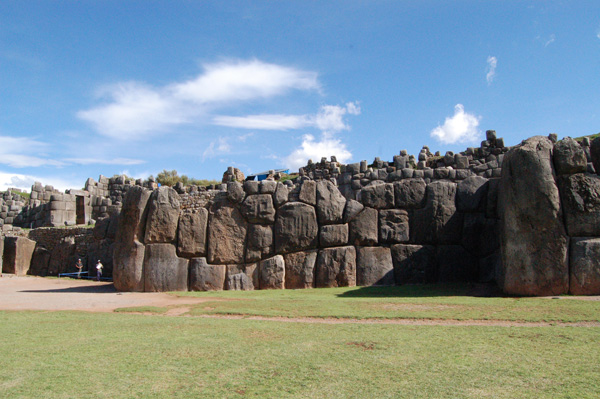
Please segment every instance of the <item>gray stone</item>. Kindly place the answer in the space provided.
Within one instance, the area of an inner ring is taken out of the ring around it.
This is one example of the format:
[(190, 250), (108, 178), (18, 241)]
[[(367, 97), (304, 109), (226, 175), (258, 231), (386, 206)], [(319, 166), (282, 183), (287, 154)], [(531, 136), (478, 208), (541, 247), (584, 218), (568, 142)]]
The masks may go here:
[(407, 211), (403, 210), (396, 209), (392, 210), (383, 210), (379, 211), (379, 221), (380, 237), (379, 239), (380, 243), (399, 243), (408, 242), (410, 237), (409, 234), (409, 219)]
[(596, 238), (572, 238), (570, 245), (570, 282), (569, 293), (573, 295), (600, 295), (600, 239)]
[(378, 241), (378, 211), (372, 208), (365, 208), (350, 222), (349, 226), (350, 244), (358, 246), (364, 246), (377, 245)]
[(345, 210), (344, 208), (343, 221), (344, 223), (348, 223), (354, 219), (364, 208), (364, 206), (359, 202), (355, 200), (351, 199), (349, 199), (346, 203)]
[(458, 183), (456, 197), (456, 206), (458, 211), (470, 212), (481, 211), (486, 204), (486, 197), (488, 189), (488, 184), (487, 186), (488, 179), (477, 176), (470, 176)]
[(457, 187), (456, 183), (445, 181), (434, 181), (427, 186), (426, 203), (425, 207), (414, 211), (410, 219), (410, 226), (411, 242), (419, 244), (451, 244), (460, 242), (462, 223), (462, 215), (456, 211), (455, 200)]
[(498, 204), (498, 191), (500, 179), (490, 179), (488, 182), (488, 190), (486, 199), (486, 203), (485, 214), (487, 218), (499, 218), (497, 210)]
[(316, 263), (315, 282), (316, 287), (352, 287), (356, 285), (356, 249), (352, 246), (329, 248), (319, 250)]
[(300, 187), (299, 200), (300, 201), (310, 205), (315, 206), (317, 198), (316, 196), (317, 182), (310, 180), (305, 180)]
[(260, 194), (256, 195), (248, 195), (240, 207), (240, 211), (245, 218), (251, 223), (266, 224), (274, 224), (276, 211), (272, 199), (272, 195), (268, 194)]
[(273, 227), (269, 225), (259, 225), (253, 224), (248, 227), (248, 239), (246, 253), (246, 262), (254, 262), (259, 260), (266, 256), (268, 256), (273, 253)]
[(600, 174), (600, 137), (597, 137), (591, 141), (590, 146), (590, 153), (591, 161), (593, 165), (596, 172)]
[(278, 210), (274, 227), (274, 234), (276, 253), (282, 253), (293, 252), (302, 250), (316, 248), (318, 240), (318, 228), (315, 210), (312, 206), (298, 202), (291, 202), (284, 205)]
[(314, 269), (317, 257), (318, 250), (311, 250), (309, 251), (305, 251), (290, 253), (284, 255), (285, 273), (285, 289), (299, 289), (312, 288), (314, 285)]
[(230, 201), (234, 203), (241, 203), (244, 199), (246, 195), (243, 186), (240, 182), (227, 182), (227, 196)]
[(264, 260), (259, 263), (259, 273), (260, 289), (283, 289), (285, 281), (285, 263), (282, 255), (277, 255), (275, 256)]
[(411, 209), (422, 208), (425, 204), (426, 184), (424, 180), (419, 178), (413, 178), (395, 182), (393, 185), (394, 188), (395, 206), (399, 208)]
[(144, 242), (147, 244), (154, 243), (173, 243), (176, 237), (177, 227), (179, 218), (180, 206), (179, 196), (175, 190), (171, 187), (163, 186), (153, 192), (148, 202), (148, 212)]
[(369, 207), (377, 209), (388, 209), (394, 207), (394, 185), (387, 183), (385, 184), (378, 184), (369, 186), (362, 189), (360, 196), (363, 205)]
[(214, 264), (242, 263), (244, 260), (244, 255), (247, 227), (247, 223), (239, 211), (229, 201), (221, 199), (217, 199), (212, 205), (209, 211), (207, 257), (209, 263)]
[(189, 267), (190, 279), (190, 285), (189, 287), (190, 291), (221, 291), (225, 286), (225, 276), (227, 272), (227, 266), (223, 265), (210, 265), (206, 262), (206, 258), (191, 258)]
[(386, 285), (394, 285), (394, 270), (390, 248), (382, 247), (359, 247), (357, 253), (356, 266), (357, 286)]
[(36, 242), (24, 237), (19, 237), (9, 236), (4, 238), (4, 247), (2, 267), (2, 272), (7, 273), (14, 274), (18, 276), (26, 276), (30, 267), (33, 254), (36, 246)]
[(146, 244), (143, 269), (144, 279), (144, 291), (149, 292), (184, 291), (188, 291), (188, 260), (186, 259), (177, 257), (175, 246), (171, 244)]
[(274, 205), (278, 208), (284, 204), (288, 201), (289, 191), (288, 187), (282, 183), (278, 182), (280, 183), (277, 183), (277, 187), (275, 192), (273, 195), (273, 199)]
[(117, 240), (115, 246), (113, 258), (113, 280), (115, 288), (119, 291), (144, 291), (143, 267), (145, 251), (145, 246), (137, 240), (130, 242), (125, 242)]
[(259, 183), (258, 181), (246, 180), (248, 181), (244, 181), (243, 188), (247, 195), (259, 194)]
[(55, 276), (60, 273), (71, 272), (75, 272), (76, 270), (75, 264), (77, 260), (75, 238), (74, 236), (68, 236), (62, 238), (58, 244), (51, 250), (51, 254), (48, 271), (48, 274)]
[(206, 255), (206, 234), (208, 218), (208, 212), (204, 207), (196, 210), (187, 210), (181, 213), (179, 223), (177, 241), (177, 248), (179, 256), (187, 258), (201, 257)]
[(554, 145), (553, 152), (553, 158), (555, 170), (557, 175), (580, 173), (585, 172), (587, 167), (587, 160), (586, 155), (582, 147), (576, 141), (569, 137), (566, 137)]
[(475, 282), (478, 278), (479, 264), (478, 259), (468, 253), (461, 245), (442, 245), (437, 248), (438, 272), (438, 281), (443, 283), (454, 282)]
[(562, 201), (565, 223), (569, 236), (574, 237), (583, 237), (600, 236), (600, 177), (596, 175), (589, 175), (580, 173), (561, 177), (558, 182)]
[(554, 179), (552, 164), (552, 141), (537, 135), (525, 141), (520, 145), (512, 149), (505, 155), (499, 192), (499, 204), (502, 262), (501, 285), (505, 293), (513, 295), (560, 295), (568, 292), (568, 264), (567, 260), (568, 240), (563, 226), (559, 191)]
[(258, 276), (259, 270), (256, 263), (251, 264), (240, 264), (228, 265), (226, 266), (227, 270), (225, 288), (228, 290), (253, 290), (259, 287), (259, 278)]
[(485, 257), (498, 250), (500, 245), (499, 239), (498, 222), (496, 219), (488, 219), (481, 213), (470, 213), (464, 215), (464, 222), (462, 232), (462, 246), (472, 254), (478, 257)]
[(491, 283), (496, 281), (496, 277), (501, 271), (501, 259), (500, 252), (498, 251), (486, 257), (479, 259), (479, 263), (478, 280), (476, 280), (480, 283)]
[(348, 224), (341, 224), (337, 225), (324, 225), (320, 227), (320, 238), (319, 242), (321, 247), (327, 247), (347, 245), (348, 241)]
[[(51, 252), (45, 248), (37, 246), (34, 251), (32, 257), (30, 267), (28, 273), (29, 275), (44, 276), (48, 276), (48, 270)], [(1, 248), (2, 250), (3, 240), (0, 239), (0, 254), (2, 253)], [(1, 262), (1, 255), (0, 257), (0, 264)], [(1, 269), (1, 263), (0, 265), (0, 271)]]
[(391, 255), (393, 260), (395, 281), (397, 285), (406, 284), (417, 284), (432, 283), (436, 281), (437, 258), (435, 246), (425, 245), (414, 245), (396, 244), (391, 247)]
[(264, 180), (260, 182), (260, 193), (263, 194), (271, 194), (275, 193), (277, 186), (277, 182), (272, 180)]
[(317, 205), (316, 207), (319, 224), (334, 224), (341, 223), (346, 202), (345, 198), (331, 181), (318, 181), (316, 191)]

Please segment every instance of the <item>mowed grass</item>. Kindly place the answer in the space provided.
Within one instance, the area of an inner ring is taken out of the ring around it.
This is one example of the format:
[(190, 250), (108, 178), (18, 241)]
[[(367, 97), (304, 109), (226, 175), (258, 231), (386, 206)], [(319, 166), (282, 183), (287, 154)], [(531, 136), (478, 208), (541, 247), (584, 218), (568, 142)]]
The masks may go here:
[(157, 316), (116, 313), (53, 312), (0, 312), (0, 398), (366, 398), (598, 398), (600, 394), (600, 327), (479, 327), (335, 324), (331, 325), (266, 321)]
[(293, 317), (344, 318), (366, 319), (371, 318), (391, 319), (398, 318), (407, 319), (482, 320), (523, 321), (534, 322), (571, 322), (600, 321), (600, 301), (581, 300), (564, 297), (560, 299), (496, 297), (487, 298), (475, 297), (468, 295), (472, 287), (465, 285), (416, 285), (392, 287), (367, 287), (291, 290), (234, 291), (208, 292), (179, 292), (175, 295), (214, 298), (218, 300), (203, 303), (192, 307), (190, 315), (215, 314)]

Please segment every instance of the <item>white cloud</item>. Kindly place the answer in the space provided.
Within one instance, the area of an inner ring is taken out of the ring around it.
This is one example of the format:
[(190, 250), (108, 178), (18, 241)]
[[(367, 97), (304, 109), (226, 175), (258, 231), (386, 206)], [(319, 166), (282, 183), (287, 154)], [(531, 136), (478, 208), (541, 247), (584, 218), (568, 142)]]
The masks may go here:
[(324, 134), (320, 141), (316, 141), (314, 136), (310, 135), (303, 136), (303, 141), (300, 147), (292, 152), (285, 160), (286, 166), (292, 170), (297, 170), (301, 167), (306, 165), (308, 160), (311, 159), (317, 163), (323, 157), (328, 157), (335, 155), (338, 161), (344, 163), (348, 161), (352, 155), (344, 143), (342, 143), (340, 139), (327, 134)]
[(95, 158), (68, 158), (64, 161), (71, 163), (82, 165), (100, 164), (103, 165), (138, 165), (147, 162), (143, 160), (124, 158), (103, 159)]
[(445, 144), (476, 142), (480, 133), (477, 128), (479, 124), (480, 117), (465, 112), (463, 104), (457, 104), (455, 107), (455, 114), (451, 117), (447, 117), (443, 125), (437, 127), (430, 132), (430, 136)]
[(37, 156), (29, 155), (42, 153), (48, 146), (47, 144), (27, 137), (20, 137), (0, 136), (0, 164), (2, 164), (17, 168), (47, 166), (63, 166), (62, 162)]
[(319, 91), (320, 87), (316, 73), (279, 65), (266, 63), (256, 60), (204, 64), (204, 72), (195, 79), (180, 83), (173, 83), (156, 89), (140, 82), (127, 82), (102, 88), (100, 95), (108, 102), (90, 109), (79, 111), (76, 116), (90, 124), (101, 134), (115, 139), (128, 140), (144, 139), (148, 134), (166, 131), (175, 126), (189, 123), (199, 120), (214, 108), (230, 105), (237, 102), (267, 98), (283, 95), (292, 90)]
[(227, 154), (231, 152), (232, 148), (229, 142), (225, 138), (221, 137), (216, 140), (212, 141), (209, 146), (205, 150), (203, 153), (202, 158), (204, 161), (207, 158), (211, 158), (222, 155)]
[(551, 34), (549, 37), (549, 39), (545, 42), (544, 47), (546, 47), (554, 42), (556, 37), (555, 38), (555, 34)]
[(0, 171), (0, 191), (4, 191), (9, 188), (18, 188), (29, 192), (34, 182), (38, 181), (45, 185), (51, 185), (58, 190), (63, 191), (70, 188), (79, 189), (83, 187), (86, 181), (71, 181), (59, 178), (53, 177), (46, 178), (20, 174), (10, 173)]
[(600, 39), (600, 28), (599, 28), (596, 35), (597, 38)]
[(487, 70), (486, 77), (486, 78), (488, 85), (491, 84), (495, 77), (497, 64), (497, 58), (494, 56), (488, 56), (487, 61), (488, 66), (487, 67), (486, 72)]

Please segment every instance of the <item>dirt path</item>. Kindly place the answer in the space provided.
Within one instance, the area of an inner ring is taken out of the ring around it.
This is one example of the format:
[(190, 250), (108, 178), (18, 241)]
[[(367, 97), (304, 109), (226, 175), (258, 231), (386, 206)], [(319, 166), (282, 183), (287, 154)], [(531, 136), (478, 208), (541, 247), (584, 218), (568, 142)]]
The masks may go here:
[[(50, 311), (73, 310), (96, 312), (111, 312), (118, 308), (150, 306), (165, 307), (169, 308), (167, 312), (162, 314), (146, 313), (155, 316), (192, 317), (188, 314), (191, 305), (223, 299), (207, 297), (201, 298), (179, 297), (163, 293), (145, 293), (117, 292), (111, 283), (63, 278), (59, 279), (32, 277), (18, 277), (4, 275), (0, 280), (0, 310), (46, 310)], [(549, 322), (525, 322), (493, 320), (401, 319), (350, 319), (299, 317), (295, 318), (234, 315), (199, 315), (194, 317), (205, 318), (236, 319), (264, 321), (321, 324), (378, 324), (401, 325), (448, 326), (546, 327), (544, 326), (600, 327), (600, 322), (565, 323)]]

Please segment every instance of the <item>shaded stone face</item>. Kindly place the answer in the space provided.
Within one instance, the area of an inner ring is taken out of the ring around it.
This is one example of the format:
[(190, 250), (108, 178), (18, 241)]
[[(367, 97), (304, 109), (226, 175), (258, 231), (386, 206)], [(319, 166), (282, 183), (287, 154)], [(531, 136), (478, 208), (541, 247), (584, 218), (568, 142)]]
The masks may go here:
[(515, 295), (557, 295), (567, 293), (569, 289), (567, 255), (568, 238), (562, 223), (562, 214), (558, 188), (555, 183), (552, 165), (552, 142), (544, 137), (536, 136), (525, 141), (519, 146), (512, 149), (505, 155), (499, 192), (499, 206), (501, 239), (502, 267), (501, 279), (504, 292)]
[(159, 188), (152, 193), (148, 203), (148, 212), (144, 242), (145, 244), (154, 243), (171, 243), (175, 241), (179, 217), (180, 207), (179, 196), (175, 190), (170, 187), (163, 186)]
[(587, 157), (582, 147), (576, 141), (569, 137), (566, 137), (554, 145), (553, 154), (553, 159), (555, 170), (557, 175), (580, 173), (585, 172), (587, 167)]
[(214, 202), (209, 212), (208, 239), (207, 252), (208, 263), (215, 264), (243, 263), (247, 228), (247, 223), (239, 211), (228, 200), (219, 199)]
[(283, 289), (285, 280), (285, 265), (283, 255), (277, 255), (273, 257), (259, 262), (259, 273), (260, 289)]
[(584, 237), (600, 236), (600, 177), (596, 175), (590, 175), (579, 173), (559, 178), (559, 185), (563, 208), (565, 215), (565, 223), (569, 236)]
[(123, 204), (120, 215), (116, 236), (116, 241), (132, 243), (135, 239), (142, 243), (144, 241), (147, 212), (146, 207), (152, 191), (138, 186), (132, 186), (129, 190)]
[(486, 204), (485, 201), (487, 193), (488, 187), (487, 185), (488, 179), (478, 176), (471, 176), (458, 183), (456, 197), (456, 206), (459, 211), (470, 212), (481, 211)]
[(398, 244), (391, 247), (391, 252), (394, 268), (394, 272), (396, 284), (417, 284), (432, 283), (436, 281), (437, 263), (437, 254), (434, 246), (426, 245), (414, 245)]
[(363, 246), (376, 245), (378, 242), (378, 211), (372, 208), (365, 208), (350, 222), (349, 226), (350, 244), (358, 246)]
[(314, 271), (318, 250), (311, 250), (309, 251), (305, 251), (290, 253), (284, 255), (285, 271), (285, 287), (288, 289), (301, 289), (314, 287)]
[(596, 238), (572, 238), (570, 248), (570, 284), (569, 293), (573, 295), (600, 295), (600, 239)]
[(132, 242), (124, 242), (116, 241), (113, 259), (113, 278), (115, 288), (119, 291), (144, 291), (143, 265), (145, 253), (145, 246), (136, 240)]
[(425, 204), (426, 184), (424, 180), (420, 178), (413, 178), (409, 179), (404, 179), (393, 184), (394, 190), (395, 205), (399, 208), (412, 209), (422, 208)]
[(393, 208), (395, 204), (394, 195), (394, 189), (393, 185), (388, 183), (389, 184), (380, 184), (364, 187), (361, 191), (361, 198), (363, 206), (379, 209), (386, 209)]
[(380, 243), (400, 243), (409, 241), (409, 220), (408, 213), (404, 210), (381, 210), (379, 213), (380, 239)]
[(170, 244), (148, 244), (145, 249), (145, 253), (143, 266), (144, 282), (144, 291), (149, 292), (184, 291), (188, 291), (188, 260), (186, 259), (177, 257), (175, 247)]
[(356, 267), (357, 281), (357, 285), (361, 286), (384, 285), (394, 285), (394, 270), (390, 248), (382, 247), (359, 247), (357, 253)]
[(253, 290), (259, 288), (259, 271), (258, 266), (255, 262), (251, 264), (243, 264), (227, 265), (227, 272), (225, 286), (227, 290)]
[(24, 237), (4, 237), (4, 249), (2, 269), (3, 273), (10, 273), (19, 276), (23, 276), (28, 273), (36, 244), (35, 242)]
[(177, 247), (179, 256), (188, 258), (205, 256), (206, 252), (206, 234), (208, 219), (208, 212), (205, 208), (201, 208), (194, 212), (189, 211), (183, 212), (180, 216), (177, 238)]
[(291, 202), (284, 205), (279, 209), (275, 222), (274, 229), (275, 247), (277, 253), (284, 253), (316, 248), (318, 240), (318, 229), (317, 220), (314, 208), (312, 206), (298, 202)]
[(317, 183), (316, 193), (317, 203), (317, 213), (319, 224), (336, 224), (341, 223), (346, 202), (346, 198), (342, 195), (336, 186), (332, 182), (323, 180)]
[(270, 224), (274, 223), (276, 210), (273, 204), (272, 195), (270, 194), (260, 194), (256, 195), (251, 195), (247, 197), (242, 204), (240, 210), (242, 214), (250, 223), (265, 224)]
[(206, 258), (200, 257), (190, 259), (189, 264), (189, 291), (214, 291), (223, 290), (225, 285), (226, 271), (227, 270), (225, 265), (209, 265), (206, 260)]
[(316, 287), (352, 287), (356, 285), (356, 249), (352, 246), (329, 248), (319, 250), (316, 265), (316, 275), (315, 279)]
[(321, 226), (320, 231), (320, 236), (319, 243), (320, 247), (340, 246), (348, 244), (348, 224), (341, 224), (339, 225), (327, 225)]
[(269, 225), (259, 225), (251, 224), (248, 228), (248, 239), (246, 253), (246, 262), (253, 262), (258, 261), (264, 257), (273, 253), (273, 227)]

